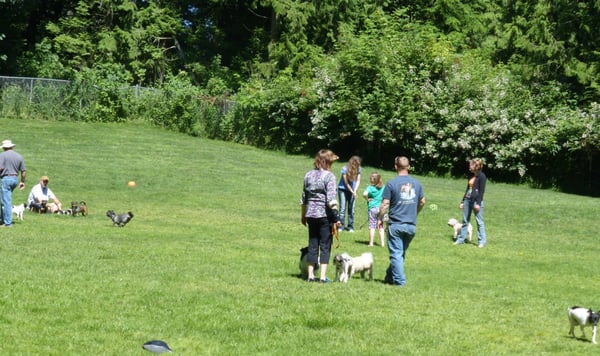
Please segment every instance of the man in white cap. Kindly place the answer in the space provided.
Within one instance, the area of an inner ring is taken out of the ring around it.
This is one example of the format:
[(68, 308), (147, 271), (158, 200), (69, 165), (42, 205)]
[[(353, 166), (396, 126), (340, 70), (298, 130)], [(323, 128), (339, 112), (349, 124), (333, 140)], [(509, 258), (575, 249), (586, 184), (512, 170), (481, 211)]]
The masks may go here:
[[(12, 227), (12, 192), (18, 185), (20, 190), (25, 189), (26, 169), (25, 164), (22, 156), (13, 150), (14, 144), (9, 140), (4, 140), (1, 146), (3, 151), (0, 155), (0, 167), (1, 189), (2, 215), (2, 227)], [(20, 183), (18, 178), (20, 172)]]
[(51, 199), (55, 205), (56, 204), (58, 210), (62, 210), (61, 202), (59, 200), (53, 192), (48, 186), (49, 182), (48, 176), (42, 176), (40, 179), (40, 183), (32, 187), (31, 191), (28, 198), (28, 206), (35, 209), (37, 211), (41, 210), (44, 202), (48, 203)]

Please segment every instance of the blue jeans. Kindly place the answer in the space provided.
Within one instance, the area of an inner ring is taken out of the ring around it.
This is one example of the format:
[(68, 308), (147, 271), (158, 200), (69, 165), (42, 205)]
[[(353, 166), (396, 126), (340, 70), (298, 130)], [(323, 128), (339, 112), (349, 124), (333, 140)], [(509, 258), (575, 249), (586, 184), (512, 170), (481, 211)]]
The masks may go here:
[(386, 272), (385, 282), (390, 284), (402, 286), (406, 284), (406, 278), (404, 268), (404, 264), (406, 252), (416, 232), (416, 226), (409, 224), (390, 224), (388, 227), (388, 246), (390, 254), (390, 264)]
[[(340, 221), (342, 222), (342, 228), (350, 229), (354, 229), (355, 200), (356, 200), (353, 194), (348, 191), (344, 190), (339, 190), (339, 199), (340, 203), (339, 212)], [(345, 218), (347, 212), (348, 222), (345, 226)]]
[(1, 196), (2, 204), (2, 221), (5, 226), (9, 226), (12, 225), (12, 194), (13, 190), (17, 187), (18, 183), (18, 176), (6, 176), (2, 178), (2, 198)]
[[(464, 243), (468, 233), (468, 226), (470, 222), (471, 214), (474, 210), (474, 201), (465, 200), (463, 207), (463, 223), (460, 234), (457, 239), (457, 242)], [(478, 213), (475, 213), (475, 218), (477, 225), (478, 239), (478, 243), (485, 245), (487, 241), (486, 240), (486, 235), (485, 226), (483, 218), (484, 206), (483, 200), (480, 205), (480, 209)]]

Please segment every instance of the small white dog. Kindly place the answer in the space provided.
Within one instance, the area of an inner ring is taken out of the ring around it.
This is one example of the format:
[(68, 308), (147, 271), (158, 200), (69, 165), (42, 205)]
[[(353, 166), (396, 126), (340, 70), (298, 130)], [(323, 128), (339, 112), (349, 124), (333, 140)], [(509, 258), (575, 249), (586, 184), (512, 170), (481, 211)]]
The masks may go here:
[[(453, 218), (452, 218), (448, 220), (448, 226), (452, 227), (454, 232), (453, 236), (453, 240), (456, 240), (461, 231), (462, 225), (457, 219)], [(473, 228), (472, 226), (469, 222), (468, 231), (468, 239), (471, 243), (472, 238)]]
[(12, 212), (17, 216), (18, 220), (23, 221), (23, 217), (25, 209), (25, 203), (18, 205), (12, 207)]
[(574, 339), (575, 337), (574, 330), (575, 326), (579, 325), (582, 333), (582, 337), (585, 338), (584, 327), (589, 326), (593, 326), (592, 331), (593, 333), (592, 338), (592, 342), (596, 345), (597, 326), (600, 319), (600, 313), (594, 312), (590, 309), (577, 306), (574, 306), (568, 309), (568, 317), (570, 324), (570, 328), (569, 333)]
[(334, 263), (336, 266), (336, 276), (335, 280), (346, 284), (351, 277), (357, 272), (360, 272), (362, 278), (365, 278), (365, 272), (369, 272), (369, 279), (373, 280), (373, 267), (374, 261), (372, 253), (366, 252), (359, 256), (355, 257), (350, 257), (347, 253), (339, 254), (334, 257)]
[(336, 276), (334, 280), (345, 283), (348, 281), (348, 269), (351, 264), (352, 259), (347, 252), (342, 253), (344, 254), (336, 254), (334, 257), (334, 263), (336, 267)]

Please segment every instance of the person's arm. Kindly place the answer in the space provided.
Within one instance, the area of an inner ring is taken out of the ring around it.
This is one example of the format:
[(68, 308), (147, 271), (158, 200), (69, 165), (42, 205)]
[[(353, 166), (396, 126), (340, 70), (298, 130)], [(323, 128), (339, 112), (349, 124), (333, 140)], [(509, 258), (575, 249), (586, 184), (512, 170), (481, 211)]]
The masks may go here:
[(481, 205), (481, 203), (483, 200), (484, 195), (486, 186), (486, 176), (482, 173), (480, 172), (477, 177), (477, 192), (476, 203), (477, 205)]
[(383, 199), (381, 204), (379, 208), (379, 213), (377, 218), (378, 222), (378, 228), (383, 228), (383, 219), (389, 208), (390, 202), (390, 200), (388, 199)]
[(33, 203), (37, 203), (37, 201), (35, 197), (34, 191), (33, 187), (28, 197), (28, 202), (29, 204)]
[(461, 200), (459, 204), (459, 208), (462, 209), (464, 208), (464, 201), (466, 198), (469, 188), (468, 179), (467, 181), (467, 185), (465, 191)]
[(479, 213), (479, 212), (481, 208), (481, 202), (483, 201), (483, 197), (485, 190), (486, 182), (486, 178), (484, 174), (480, 172), (477, 176), (476, 179), (476, 190), (477, 195), (476, 196), (476, 200), (473, 207), (475, 213)]
[(347, 177), (347, 174), (343, 173), (345, 174), (342, 174), (343, 182), (344, 180), (344, 185), (347, 190), (351, 192), (353, 192), (352, 187), (351, 187)]
[(302, 204), (301, 207), (301, 223), (305, 226), (307, 225), (306, 212), (306, 205)]
[(419, 200), (417, 210), (417, 214), (421, 212), (421, 211), (425, 205), (425, 199), (424, 197)]
[(60, 205), (60, 201), (59, 200), (52, 190), (49, 187), (48, 190), (48, 200), (52, 199), (55, 204)]
[(19, 189), (22, 190), (25, 188), (26, 172), (26, 170), (22, 170), (21, 173), (21, 180), (19, 184)]
[(356, 193), (359, 189), (360, 183), (360, 178), (361, 176), (359, 172), (358, 174), (355, 181), (356, 185), (354, 188), (353, 193), (356, 198)]

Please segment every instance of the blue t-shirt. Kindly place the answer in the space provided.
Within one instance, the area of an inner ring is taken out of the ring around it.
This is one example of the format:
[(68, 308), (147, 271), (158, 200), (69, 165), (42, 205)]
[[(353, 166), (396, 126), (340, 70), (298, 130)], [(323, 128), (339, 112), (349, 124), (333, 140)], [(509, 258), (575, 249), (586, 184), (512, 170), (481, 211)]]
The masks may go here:
[(423, 189), (419, 181), (408, 175), (404, 176), (398, 176), (388, 182), (384, 188), (383, 199), (390, 200), (389, 211), (389, 223), (392, 224), (396, 223), (416, 225), (418, 206), (419, 202), (424, 196)]
[[(346, 175), (348, 171), (348, 170), (347, 166), (343, 166), (341, 170), (341, 176), (340, 180), (338, 184), (338, 190), (346, 191), (346, 186), (344, 182), (344, 175)], [(349, 185), (352, 186), (353, 190), (356, 189), (356, 181), (348, 181)], [(360, 175), (362, 170), (362, 167), (358, 167), (358, 175)]]

